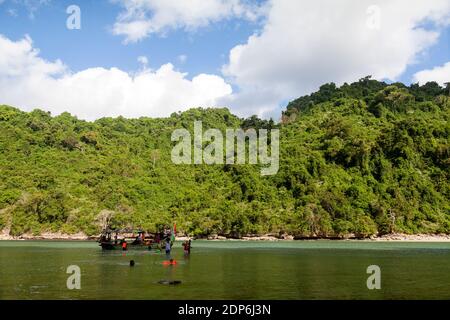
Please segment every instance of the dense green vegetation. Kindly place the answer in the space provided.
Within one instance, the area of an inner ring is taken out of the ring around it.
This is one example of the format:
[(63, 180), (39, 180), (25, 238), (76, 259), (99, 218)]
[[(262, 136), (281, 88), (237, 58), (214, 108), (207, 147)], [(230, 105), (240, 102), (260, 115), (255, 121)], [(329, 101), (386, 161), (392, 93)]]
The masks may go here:
[[(280, 124), (256, 118), (239, 119), (226, 109), (194, 109), (159, 119), (143, 118), (137, 119), (105, 118), (92, 122), (79, 120), (67, 113), (54, 117), (40, 109), (27, 113), (8, 106), (0, 106), (0, 229), (7, 228), (12, 235), (49, 231), (98, 233), (102, 222), (109, 217), (114, 225), (128, 225), (152, 230), (176, 220), (179, 231), (194, 235), (220, 234), (234, 236), (246, 234), (287, 233), (300, 237), (320, 236), (324, 237), (356, 235), (360, 237), (393, 232), (416, 233), (450, 233), (450, 109), (449, 86), (442, 88), (435, 83), (407, 87), (399, 82), (389, 85), (366, 77), (355, 83), (337, 88), (333, 83), (322, 86), (318, 92), (292, 101), (284, 112)], [(194, 120), (203, 120), (203, 128), (280, 128), (280, 170), (275, 176), (260, 176), (260, 167), (251, 165), (175, 165), (170, 161), (171, 133), (176, 128), (192, 128)]]

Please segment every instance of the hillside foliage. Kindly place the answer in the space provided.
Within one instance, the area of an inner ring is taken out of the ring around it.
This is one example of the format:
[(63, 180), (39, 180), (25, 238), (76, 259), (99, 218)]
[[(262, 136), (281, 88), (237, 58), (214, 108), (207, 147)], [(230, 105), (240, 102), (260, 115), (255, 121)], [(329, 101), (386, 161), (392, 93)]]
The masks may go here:
[[(387, 84), (366, 78), (338, 87), (332, 83), (321, 86), (317, 92), (290, 102), (283, 114), (280, 124), (255, 117), (240, 119), (224, 108), (193, 109), (164, 118), (103, 118), (93, 122), (82, 121), (67, 113), (55, 116), (38, 109), (28, 113), (9, 106), (0, 106), (0, 230), (5, 228), (14, 236), (28, 233), (37, 235), (45, 231), (71, 233), (82, 231), (89, 235), (97, 235), (106, 215), (114, 226), (128, 226), (155, 231), (162, 226), (176, 221), (178, 231), (195, 236), (215, 234), (237, 237), (248, 234), (285, 233), (300, 237), (344, 237), (350, 235), (361, 237), (394, 232), (413, 233), (450, 233), (450, 108), (449, 87), (443, 88), (433, 82), (422, 85)], [(204, 128), (280, 128), (280, 168), (275, 176), (261, 176), (258, 165), (174, 165), (171, 160), (171, 132), (177, 128), (192, 129), (195, 120), (202, 120)]]

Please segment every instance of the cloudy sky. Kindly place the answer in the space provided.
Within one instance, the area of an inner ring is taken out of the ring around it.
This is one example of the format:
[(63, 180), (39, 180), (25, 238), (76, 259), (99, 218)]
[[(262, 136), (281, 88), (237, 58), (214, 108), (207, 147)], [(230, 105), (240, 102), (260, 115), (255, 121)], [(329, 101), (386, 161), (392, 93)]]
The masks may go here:
[[(40, 108), (56, 114), (67, 111), (83, 119), (91, 120), (107, 116), (164, 116), (193, 107), (226, 106), (240, 116), (256, 115), (278, 119), (288, 100), (310, 93), (326, 82), (342, 83), (355, 81), (367, 75), (380, 80), (424, 83), (433, 80), (442, 84), (450, 80), (450, 0), (262, 0), (258, 1), (234, 0), (0, 0), (0, 104), (9, 104), (26, 111)], [(78, 5), (81, 15), (81, 29), (68, 29), (67, 20), (74, 26), (73, 11), (66, 13), (70, 5)]]

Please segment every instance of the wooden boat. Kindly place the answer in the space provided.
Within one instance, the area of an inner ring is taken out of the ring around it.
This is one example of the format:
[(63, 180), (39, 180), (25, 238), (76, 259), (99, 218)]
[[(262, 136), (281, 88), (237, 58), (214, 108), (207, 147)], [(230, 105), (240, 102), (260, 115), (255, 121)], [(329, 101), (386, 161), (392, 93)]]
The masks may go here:
[(142, 230), (122, 229), (113, 229), (107, 228), (103, 230), (98, 241), (103, 250), (117, 250), (140, 249), (152, 250), (163, 249), (165, 240), (168, 238), (173, 242), (174, 238), (171, 231), (167, 232), (153, 233)]

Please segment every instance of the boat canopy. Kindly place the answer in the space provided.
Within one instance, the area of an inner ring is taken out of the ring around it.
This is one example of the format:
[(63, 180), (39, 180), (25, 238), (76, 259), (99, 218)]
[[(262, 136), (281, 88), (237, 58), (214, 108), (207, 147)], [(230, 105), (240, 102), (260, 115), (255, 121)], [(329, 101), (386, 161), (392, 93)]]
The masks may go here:
[(150, 233), (143, 230), (137, 229), (114, 229), (108, 228), (104, 230), (103, 233), (145, 233)]

